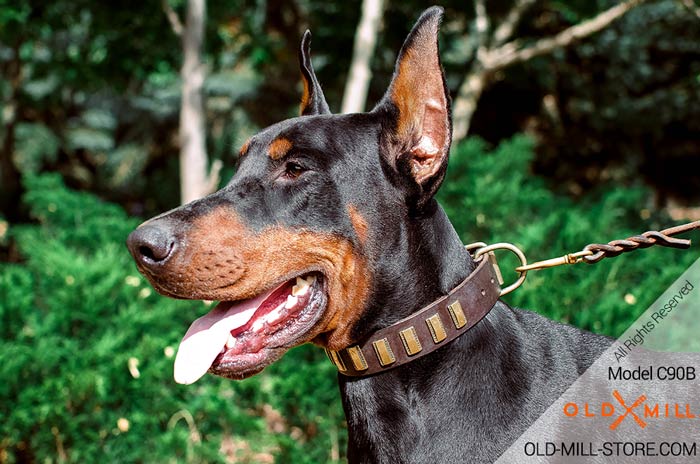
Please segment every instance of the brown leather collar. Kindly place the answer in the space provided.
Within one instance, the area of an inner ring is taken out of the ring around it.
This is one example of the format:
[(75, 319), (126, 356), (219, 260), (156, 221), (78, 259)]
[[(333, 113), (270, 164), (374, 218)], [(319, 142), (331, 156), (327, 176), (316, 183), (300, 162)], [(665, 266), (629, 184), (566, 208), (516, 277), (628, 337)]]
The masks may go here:
[(501, 288), (490, 255), (486, 254), (481, 258), (476, 270), (449, 293), (408, 317), (371, 335), (366, 342), (337, 351), (326, 350), (329, 358), (342, 374), (348, 376), (365, 376), (386, 371), (426, 355), (439, 348), (446, 345), (476, 325), (494, 306), (501, 294)]

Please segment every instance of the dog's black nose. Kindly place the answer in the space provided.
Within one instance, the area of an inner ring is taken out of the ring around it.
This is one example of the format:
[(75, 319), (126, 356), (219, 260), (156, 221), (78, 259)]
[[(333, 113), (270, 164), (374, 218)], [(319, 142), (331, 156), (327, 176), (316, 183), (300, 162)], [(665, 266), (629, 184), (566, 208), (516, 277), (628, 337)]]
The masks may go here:
[(140, 263), (145, 265), (162, 264), (166, 262), (172, 255), (175, 247), (175, 238), (169, 228), (159, 227), (155, 225), (144, 225), (132, 232), (127, 239), (127, 246), (134, 258)]

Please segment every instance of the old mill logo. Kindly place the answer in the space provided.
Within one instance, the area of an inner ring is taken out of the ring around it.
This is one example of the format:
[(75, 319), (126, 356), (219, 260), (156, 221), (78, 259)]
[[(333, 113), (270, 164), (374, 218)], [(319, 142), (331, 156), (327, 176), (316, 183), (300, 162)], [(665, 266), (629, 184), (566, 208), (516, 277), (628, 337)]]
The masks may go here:
[(643, 394), (639, 396), (631, 402), (625, 400), (617, 390), (613, 390), (612, 395), (616, 402), (602, 402), (598, 405), (584, 403), (568, 402), (563, 407), (563, 414), (568, 417), (581, 417), (585, 418), (604, 417), (612, 418), (609, 428), (614, 431), (628, 418), (636, 423), (640, 428), (644, 429), (650, 419), (666, 418), (675, 419), (694, 419), (699, 416), (691, 412), (690, 404), (668, 403), (647, 403), (647, 396)]

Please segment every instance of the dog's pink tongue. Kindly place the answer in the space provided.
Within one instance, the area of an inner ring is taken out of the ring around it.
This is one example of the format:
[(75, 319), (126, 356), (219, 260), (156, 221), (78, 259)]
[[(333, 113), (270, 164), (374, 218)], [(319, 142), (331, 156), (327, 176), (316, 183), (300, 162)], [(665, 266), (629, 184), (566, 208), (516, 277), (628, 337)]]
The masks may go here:
[(231, 331), (246, 324), (253, 316), (256, 310), (272, 292), (268, 292), (252, 299), (235, 304), (227, 303), (221, 303), (210, 312), (193, 322), (180, 343), (174, 365), (174, 378), (177, 383), (184, 384), (192, 384), (202, 377), (208, 370), (224, 346)]

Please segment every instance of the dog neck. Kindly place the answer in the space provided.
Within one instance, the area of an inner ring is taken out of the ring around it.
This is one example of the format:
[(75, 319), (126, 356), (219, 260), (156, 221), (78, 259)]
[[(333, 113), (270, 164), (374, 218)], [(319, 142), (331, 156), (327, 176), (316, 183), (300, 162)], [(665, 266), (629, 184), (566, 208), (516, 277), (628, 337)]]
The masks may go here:
[[(483, 394), (483, 386), (466, 381), (471, 372), (484, 373), (494, 367), (485, 365), (487, 359), (498, 359), (498, 351), (506, 348), (502, 341), (493, 342), (493, 325), (487, 318), (445, 347), (412, 362), (383, 373), (368, 377), (354, 378), (339, 375), (339, 382), (350, 433), (349, 457), (352, 462), (368, 459), (373, 462), (405, 462), (399, 456), (404, 450), (406, 463), (414, 458), (419, 435), (425, 435), (444, 428), (440, 423), (441, 408), (454, 402), (463, 410), (469, 410), (463, 402), (467, 398), (477, 398)], [(384, 327), (418, 310), (451, 290), (472, 272), (475, 265), (441, 207), (436, 205), (432, 214), (412, 222), (400, 231), (407, 244), (405, 248), (396, 252), (405, 258), (398, 276), (394, 276), (391, 269), (380, 275), (394, 277), (386, 282), (379, 282), (375, 305), (367, 314), (377, 314), (364, 328), (369, 332)], [(442, 375), (446, 372), (464, 372), (465, 375)], [(491, 315), (488, 319), (497, 319), (499, 315)], [(387, 444), (394, 439), (402, 443)], [(399, 434), (396, 427), (404, 427)]]
[(369, 334), (388, 326), (412, 314), (451, 291), (475, 269), (475, 263), (465, 248), (443, 209), (435, 202), (431, 209), (431, 213), (404, 221), (397, 227), (395, 223), (391, 225), (391, 230), (381, 232), (382, 243), (374, 247), (372, 267), (375, 273), (373, 289), (369, 304), (364, 310), (362, 318), (354, 328), (352, 337), (356, 340), (364, 340)]

